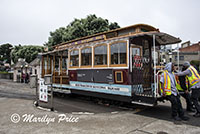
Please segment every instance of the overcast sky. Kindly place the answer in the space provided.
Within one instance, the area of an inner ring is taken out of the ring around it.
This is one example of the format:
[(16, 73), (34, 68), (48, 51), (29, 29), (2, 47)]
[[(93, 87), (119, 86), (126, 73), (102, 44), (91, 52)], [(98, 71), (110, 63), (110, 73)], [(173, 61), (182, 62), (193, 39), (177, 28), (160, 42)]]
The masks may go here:
[(76, 18), (80, 19), (85, 17), (90, 14), (95, 14), (100, 17), (107, 19), (111, 22), (116, 22), (122, 27), (123, 27), (139, 23), (143, 23), (148, 24), (160, 29), (160, 31), (168, 33), (173, 35), (182, 39), (183, 42), (189, 40), (194, 43), (200, 41), (200, 0), (0, 0), (0, 44), (9, 43), (16, 45), (20, 44), (25, 45), (42, 45), (47, 41), (49, 36), (49, 32), (54, 30), (60, 27), (66, 26), (72, 21)]

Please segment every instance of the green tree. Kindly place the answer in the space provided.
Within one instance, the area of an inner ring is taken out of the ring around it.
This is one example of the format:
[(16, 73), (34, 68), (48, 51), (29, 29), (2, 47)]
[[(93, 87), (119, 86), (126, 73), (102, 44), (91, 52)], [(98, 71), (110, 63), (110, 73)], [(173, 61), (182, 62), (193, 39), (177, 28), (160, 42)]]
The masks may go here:
[(189, 63), (191, 64), (197, 68), (198, 68), (198, 71), (200, 71), (199, 68), (200, 70), (200, 61), (198, 60), (193, 60)]
[(15, 46), (13, 50), (12, 49), (11, 57), (14, 63), (16, 63), (19, 58), (21, 58), (25, 59), (25, 61), (29, 63), (34, 60), (37, 56), (39, 52), (43, 52), (43, 49), (45, 49), (41, 46), (28, 45), (26, 46), (27, 45), (23, 46), (19, 45), (20, 46)]
[(0, 45), (0, 60), (1, 62), (10, 63), (11, 62), (10, 53), (12, 49), (13, 46), (11, 44), (7, 43), (8, 44), (4, 44)]
[(65, 27), (61, 27), (57, 29), (53, 32), (50, 32), (50, 37), (48, 38), (48, 42), (43, 45), (48, 46), (50, 47), (67, 41), (82, 37), (98, 33), (114, 29), (121, 27), (116, 22), (112, 23), (109, 23), (109, 21), (100, 17), (98, 17), (95, 15), (89, 15), (85, 18), (81, 19), (74, 19), (70, 24)]

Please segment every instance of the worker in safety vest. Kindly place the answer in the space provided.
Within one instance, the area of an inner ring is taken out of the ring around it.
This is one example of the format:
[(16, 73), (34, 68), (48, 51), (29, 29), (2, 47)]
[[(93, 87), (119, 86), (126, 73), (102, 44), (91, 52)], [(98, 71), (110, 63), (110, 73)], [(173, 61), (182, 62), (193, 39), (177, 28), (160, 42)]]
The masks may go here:
[(185, 121), (189, 119), (188, 117), (184, 116), (184, 113), (180, 99), (180, 96), (178, 90), (176, 88), (176, 82), (174, 74), (173, 75), (174, 65), (171, 63), (167, 63), (169, 64), (166, 64), (165, 68), (162, 74), (161, 75), (160, 81), (161, 83), (161, 93), (165, 98), (171, 102), (172, 116), (173, 119), (177, 121), (185, 120)]
[(187, 60), (186, 62), (184, 62), (183, 66), (186, 70), (182, 72), (176, 73), (176, 75), (181, 76), (186, 76), (189, 81), (189, 88), (192, 90), (191, 99), (195, 107), (196, 111), (196, 113), (192, 116), (196, 117), (200, 117), (200, 106), (198, 102), (199, 101), (198, 99), (200, 96), (200, 76), (195, 68), (192, 66), (190, 64)]
[(177, 90), (178, 90), (180, 95), (184, 98), (185, 98), (187, 105), (186, 110), (189, 112), (195, 112), (195, 109), (194, 111), (191, 99), (191, 95), (189, 91), (189, 85), (187, 77), (186, 79), (185, 76), (175, 76), (177, 84), (176, 85)]

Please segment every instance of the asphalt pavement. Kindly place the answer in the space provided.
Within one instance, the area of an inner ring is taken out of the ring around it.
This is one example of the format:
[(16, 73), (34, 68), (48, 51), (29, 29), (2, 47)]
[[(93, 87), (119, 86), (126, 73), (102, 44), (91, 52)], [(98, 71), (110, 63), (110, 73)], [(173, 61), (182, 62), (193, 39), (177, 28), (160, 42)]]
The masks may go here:
[[(170, 119), (170, 115), (171, 111), (169, 102), (161, 103), (155, 107), (147, 107), (135, 105), (127, 106), (129, 104), (124, 104), (117, 102), (112, 103), (105, 100), (95, 100), (88, 97), (69, 95), (64, 96), (59, 94), (57, 96), (55, 93), (54, 105), (55, 111), (50, 111), (47, 109), (42, 107), (48, 107), (49, 104), (41, 103), (39, 108), (34, 106), (35, 98), (35, 89), (31, 89), (28, 84), (15, 83), (9, 80), (0, 79), (0, 134), (25, 134), (29, 133), (38, 134), (38, 133), (47, 134), (45, 133), (52, 134), (56, 133), (59, 134), (83, 134), (113, 134), (111, 133), (120, 134), (200, 134), (200, 118), (196, 118), (192, 117), (192, 113), (185, 112), (186, 115), (190, 117), (190, 121), (182, 121), (176, 122)], [(182, 98), (183, 106), (185, 109), (185, 102)]]

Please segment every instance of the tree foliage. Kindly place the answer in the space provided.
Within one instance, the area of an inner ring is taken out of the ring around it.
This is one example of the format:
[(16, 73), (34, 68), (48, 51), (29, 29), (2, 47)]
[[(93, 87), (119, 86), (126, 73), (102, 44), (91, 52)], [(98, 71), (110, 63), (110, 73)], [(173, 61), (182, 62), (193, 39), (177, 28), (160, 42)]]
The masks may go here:
[(89, 15), (85, 18), (81, 19), (74, 19), (70, 24), (65, 27), (61, 27), (57, 29), (53, 32), (50, 32), (50, 37), (48, 38), (48, 42), (43, 45), (48, 46), (53, 46), (61, 43), (64, 42), (78, 38), (94, 34), (110, 30), (114, 29), (119, 28), (119, 27), (118, 23), (114, 22), (115, 23), (108, 23), (110, 22), (106, 19), (100, 18), (102, 17), (98, 17), (95, 15)]
[(11, 44), (7, 43), (8, 44), (4, 44), (0, 45), (0, 60), (1, 62), (10, 63), (11, 59), (10, 57), (10, 53), (12, 49), (13, 46)]
[(200, 68), (200, 61), (198, 60), (193, 60), (189, 63), (191, 64), (197, 68), (198, 70), (199, 72), (200, 70), (199, 71)]
[(14, 63), (16, 63), (19, 58), (21, 58), (25, 59), (25, 61), (29, 63), (34, 60), (37, 56), (39, 52), (43, 52), (43, 49), (45, 49), (41, 46), (26, 45), (28, 46), (24, 45), (26, 46), (17, 45), (19, 46), (15, 46), (13, 50), (12, 49), (11, 57)]

